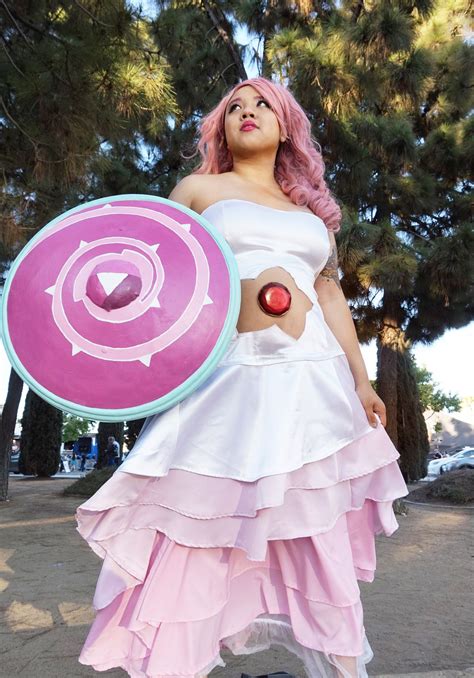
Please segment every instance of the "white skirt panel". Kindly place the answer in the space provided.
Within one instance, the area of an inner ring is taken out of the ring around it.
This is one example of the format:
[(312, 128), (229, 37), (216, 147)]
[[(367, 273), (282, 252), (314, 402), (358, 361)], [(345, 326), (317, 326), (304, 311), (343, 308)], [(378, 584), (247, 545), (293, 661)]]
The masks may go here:
[(324, 458), (372, 430), (357, 394), (347, 358), (328, 326), (323, 322), (321, 308), (317, 304), (307, 313), (305, 330), (299, 339), (294, 339), (276, 325), (262, 330), (235, 335), (225, 356), (210, 378), (186, 399), (169, 410), (148, 418), (131, 452), (118, 470), (146, 476), (163, 476), (171, 469), (181, 469), (207, 475), (237, 479), (251, 482), (262, 477), (292, 471), (309, 462)]

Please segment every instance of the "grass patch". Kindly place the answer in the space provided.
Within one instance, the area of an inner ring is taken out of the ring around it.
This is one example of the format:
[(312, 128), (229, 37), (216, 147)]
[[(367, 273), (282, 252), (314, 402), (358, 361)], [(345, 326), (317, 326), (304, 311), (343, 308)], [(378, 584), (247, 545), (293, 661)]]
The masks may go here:
[(442, 502), (447, 504), (464, 505), (474, 503), (474, 469), (459, 469), (442, 474), (435, 480), (415, 489), (409, 494), (408, 499), (419, 502)]
[(64, 489), (64, 495), (69, 496), (91, 497), (113, 474), (116, 469), (113, 467), (108, 467), (98, 470), (95, 469), (82, 478), (81, 478)]

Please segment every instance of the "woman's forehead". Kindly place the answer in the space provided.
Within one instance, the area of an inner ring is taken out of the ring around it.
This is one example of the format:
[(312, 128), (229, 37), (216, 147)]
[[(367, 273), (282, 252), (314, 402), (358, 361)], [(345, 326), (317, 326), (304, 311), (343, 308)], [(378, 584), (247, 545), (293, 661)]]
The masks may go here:
[(236, 91), (234, 93), (229, 100), (229, 102), (234, 101), (241, 99), (252, 99), (261, 97), (260, 93), (253, 87), (248, 85), (244, 85)]

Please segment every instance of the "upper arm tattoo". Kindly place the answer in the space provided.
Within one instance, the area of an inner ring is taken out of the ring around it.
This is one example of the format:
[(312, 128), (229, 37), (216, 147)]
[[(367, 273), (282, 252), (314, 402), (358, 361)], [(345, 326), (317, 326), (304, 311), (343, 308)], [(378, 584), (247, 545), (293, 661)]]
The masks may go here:
[(335, 244), (332, 244), (331, 251), (325, 266), (320, 273), (320, 276), (328, 281), (333, 281), (341, 289), (342, 289), (339, 278), (338, 271), (338, 264), (337, 249)]

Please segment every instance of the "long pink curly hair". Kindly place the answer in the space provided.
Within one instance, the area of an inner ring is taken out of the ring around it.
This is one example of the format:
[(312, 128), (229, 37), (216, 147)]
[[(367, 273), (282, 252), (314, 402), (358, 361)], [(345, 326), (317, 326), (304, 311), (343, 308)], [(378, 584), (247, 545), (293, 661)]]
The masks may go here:
[(283, 192), (298, 206), (307, 206), (324, 221), (328, 230), (340, 231), (341, 210), (332, 196), (324, 179), (325, 166), (323, 161), (319, 144), (312, 138), (310, 123), (305, 113), (288, 89), (263, 77), (256, 77), (244, 81), (233, 87), (220, 102), (201, 122), (199, 139), (197, 149), (202, 158), (201, 164), (194, 172), (198, 174), (216, 174), (226, 172), (232, 169), (233, 163), (232, 155), (227, 148), (224, 127), (225, 114), (227, 105), (238, 89), (247, 85), (253, 87), (270, 105), (278, 120), (281, 131), (286, 138), (285, 142), (281, 143), (277, 153), (275, 169), (275, 177)]

